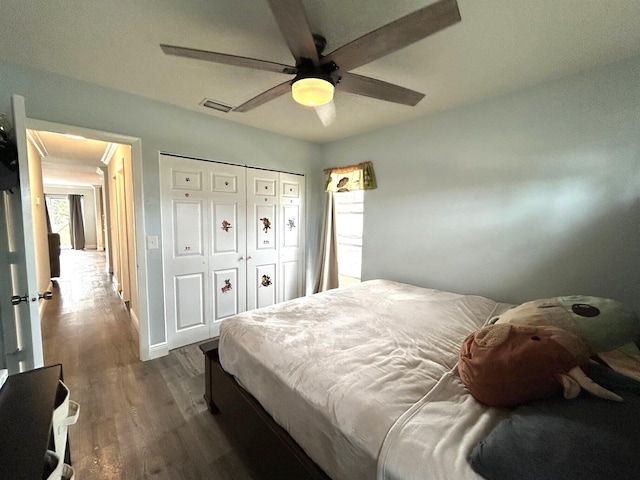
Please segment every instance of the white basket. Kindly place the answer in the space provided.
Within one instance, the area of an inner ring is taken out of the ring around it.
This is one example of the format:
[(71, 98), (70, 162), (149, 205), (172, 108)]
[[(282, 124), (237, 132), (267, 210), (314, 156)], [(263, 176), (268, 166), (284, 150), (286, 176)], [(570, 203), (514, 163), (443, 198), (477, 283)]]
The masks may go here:
[(60, 380), (60, 387), (64, 393), (64, 398), (58, 407), (55, 408), (52, 421), (54, 437), (55, 453), (64, 461), (66, 451), (68, 426), (77, 423), (80, 411), (79, 403), (69, 400), (69, 388)]
[(44, 458), (44, 462), (45, 472), (51, 472), (47, 478), (46, 476), (46, 480), (60, 480), (63, 471), (64, 465), (63, 461), (54, 451), (47, 450)]
[(61, 474), (61, 480), (74, 480), (75, 476), (75, 474), (74, 469), (70, 466), (66, 464), (63, 464), (63, 466)]

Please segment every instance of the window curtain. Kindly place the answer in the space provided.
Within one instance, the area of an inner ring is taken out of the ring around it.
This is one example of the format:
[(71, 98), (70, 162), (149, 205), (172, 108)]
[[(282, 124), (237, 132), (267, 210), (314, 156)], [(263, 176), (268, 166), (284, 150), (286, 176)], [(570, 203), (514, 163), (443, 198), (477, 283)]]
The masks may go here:
[(70, 233), (72, 248), (77, 250), (81, 250), (85, 248), (85, 241), (84, 226), (82, 212), (82, 195), (69, 195), (70, 219)]
[(324, 170), (326, 177), (325, 187), (326, 197), (324, 220), (320, 249), (320, 256), (318, 272), (314, 293), (328, 290), (339, 287), (339, 275), (337, 251), (337, 238), (334, 193), (358, 190), (366, 190), (378, 188), (372, 162), (364, 162), (356, 165), (334, 168)]
[(339, 287), (338, 263), (337, 254), (337, 241), (335, 211), (334, 193), (330, 191), (326, 193), (325, 211), (322, 235), (320, 249), (320, 255), (318, 275), (314, 289), (314, 293), (325, 291)]
[(368, 190), (377, 188), (377, 184), (372, 162), (364, 162), (357, 165), (335, 168), (325, 169), (326, 179), (325, 190), (328, 192), (343, 192), (361, 190)]

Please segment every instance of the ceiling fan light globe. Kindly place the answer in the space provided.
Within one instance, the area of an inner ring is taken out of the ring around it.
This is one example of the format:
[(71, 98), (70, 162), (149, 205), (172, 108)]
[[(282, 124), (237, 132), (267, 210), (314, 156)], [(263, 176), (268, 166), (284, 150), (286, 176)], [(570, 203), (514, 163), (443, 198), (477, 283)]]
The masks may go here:
[(324, 105), (330, 102), (333, 98), (335, 88), (332, 83), (321, 78), (310, 77), (300, 79), (294, 82), (292, 86), (292, 98), (298, 103), (305, 106), (312, 107)]

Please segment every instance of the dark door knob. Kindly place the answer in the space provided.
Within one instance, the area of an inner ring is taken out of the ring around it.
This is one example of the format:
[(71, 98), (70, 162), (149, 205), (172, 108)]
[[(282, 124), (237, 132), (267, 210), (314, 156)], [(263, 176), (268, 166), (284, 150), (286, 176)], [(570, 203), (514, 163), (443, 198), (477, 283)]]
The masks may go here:
[[(17, 295), (11, 296), (11, 301), (12, 305), (18, 305), (22, 302), (27, 302), (29, 299), (28, 295), (21, 296)], [(53, 298), (53, 295), (51, 291), (47, 291), (38, 295), (37, 299), (35, 296), (31, 300), (35, 302), (36, 300), (41, 299), (49, 300)]]
[(11, 301), (12, 305), (17, 305), (24, 301), (25, 302), (29, 301), (28, 300), (28, 296), (27, 295), (23, 296), (15, 295), (11, 297)]

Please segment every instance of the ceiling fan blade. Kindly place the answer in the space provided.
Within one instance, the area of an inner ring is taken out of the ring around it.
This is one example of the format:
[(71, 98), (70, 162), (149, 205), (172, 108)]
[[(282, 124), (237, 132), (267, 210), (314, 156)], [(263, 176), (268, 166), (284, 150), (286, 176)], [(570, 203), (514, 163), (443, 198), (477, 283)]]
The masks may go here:
[(326, 127), (332, 124), (336, 119), (336, 108), (335, 103), (333, 100), (328, 103), (323, 105), (314, 107), (316, 113), (318, 117), (322, 124)]
[(208, 61), (212, 62), (257, 69), (280, 73), (285, 73), (292, 74), (296, 73), (295, 67), (273, 62), (251, 58), (220, 53), (194, 49), (183, 47), (161, 44), (160, 46), (165, 54)]
[(292, 54), (296, 60), (297, 65), (302, 58), (307, 58), (312, 60), (314, 65), (318, 65), (319, 60), (317, 51), (309, 23), (301, 0), (267, 0), (281, 32)]
[(340, 82), (337, 88), (342, 91), (361, 95), (387, 101), (411, 106), (415, 106), (425, 95), (419, 92), (408, 89), (400, 86), (375, 79), (350, 73), (344, 73)]
[(258, 107), (263, 104), (275, 99), (285, 94), (290, 92), (291, 86), (291, 82), (287, 81), (272, 88), (262, 93), (233, 109), (234, 112), (246, 112)]
[(333, 60), (343, 72), (359, 67), (398, 50), (439, 31), (461, 20), (460, 14), (456, 0), (441, 0), (436, 2), (377, 29), (343, 46), (326, 56), (323, 60), (323, 64)]

